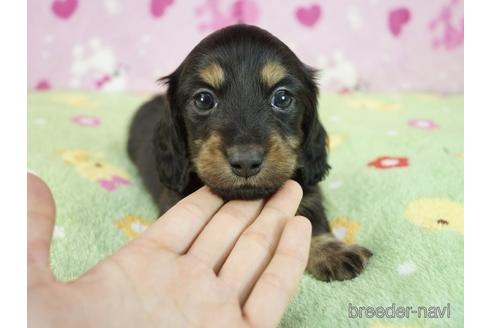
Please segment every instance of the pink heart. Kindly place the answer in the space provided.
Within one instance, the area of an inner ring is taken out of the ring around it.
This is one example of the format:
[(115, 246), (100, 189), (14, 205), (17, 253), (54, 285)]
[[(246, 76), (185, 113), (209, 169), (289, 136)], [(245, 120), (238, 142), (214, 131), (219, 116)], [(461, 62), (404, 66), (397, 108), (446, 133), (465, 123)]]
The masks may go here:
[(114, 191), (118, 186), (123, 185), (129, 185), (130, 183), (127, 179), (117, 176), (112, 176), (112, 178), (110, 179), (104, 179), (98, 180), (99, 185), (103, 188), (110, 192)]
[(78, 115), (80, 116), (76, 116), (72, 117), (72, 122), (81, 126), (92, 127), (96, 127), (100, 125), (101, 124), (101, 120), (97, 117), (88, 116), (82, 115)]
[(311, 27), (315, 25), (319, 19), (321, 15), (321, 8), (319, 5), (315, 4), (308, 8), (303, 7), (299, 7), (296, 11), (296, 16), (299, 22), (304, 25)]
[(174, 1), (175, 0), (152, 0), (150, 6), (150, 10), (152, 15), (157, 18), (162, 16), (165, 12), (168, 6), (172, 5)]
[(35, 87), (36, 90), (40, 90), (40, 91), (44, 90), (48, 90), (52, 87), (51, 86), (49, 82), (50, 81), (44, 80), (39, 80)]
[(255, 2), (251, 0), (237, 0), (232, 6), (231, 13), (235, 20), (242, 23), (252, 24), (255, 23), (258, 17), (258, 10), (257, 6)]
[(54, 14), (60, 18), (67, 19), (73, 14), (76, 9), (78, 4), (78, 0), (57, 0), (52, 3), (52, 10)]
[(401, 33), (403, 26), (408, 23), (411, 17), (411, 15), (410, 11), (406, 8), (398, 8), (393, 10), (389, 12), (388, 20), (389, 28), (392, 34), (396, 37), (398, 37)]

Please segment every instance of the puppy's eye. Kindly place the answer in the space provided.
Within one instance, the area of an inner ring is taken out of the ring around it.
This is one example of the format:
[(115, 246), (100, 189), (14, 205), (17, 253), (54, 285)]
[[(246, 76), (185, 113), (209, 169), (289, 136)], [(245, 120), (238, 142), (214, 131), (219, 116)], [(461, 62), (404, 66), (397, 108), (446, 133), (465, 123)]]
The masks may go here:
[(214, 97), (211, 93), (206, 91), (201, 91), (203, 92), (200, 92), (194, 96), (194, 103), (197, 108), (204, 111), (212, 109), (216, 104)]
[(277, 91), (276, 91), (272, 99), (272, 105), (277, 108), (282, 109), (289, 107), (292, 102), (292, 97), (287, 90), (282, 89)]

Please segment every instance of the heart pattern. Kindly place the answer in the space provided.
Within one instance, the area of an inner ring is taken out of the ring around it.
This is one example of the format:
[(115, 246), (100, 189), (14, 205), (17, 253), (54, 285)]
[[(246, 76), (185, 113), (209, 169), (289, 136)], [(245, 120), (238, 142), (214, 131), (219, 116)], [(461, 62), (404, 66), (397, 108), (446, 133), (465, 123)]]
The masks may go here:
[(309, 7), (299, 7), (296, 11), (296, 15), (297, 19), (301, 24), (306, 26), (309, 27), (313, 27), (319, 20), (321, 16), (321, 8), (318, 4), (314, 4)]
[(36, 84), (35, 89), (40, 91), (47, 90), (51, 89), (51, 86), (48, 80), (41, 80)]
[(395, 37), (399, 37), (401, 33), (404, 26), (410, 21), (411, 17), (411, 12), (406, 8), (398, 8), (391, 11), (390, 12), (388, 18), (388, 22), (390, 31)]
[(52, 3), (52, 10), (55, 15), (56, 16), (62, 19), (68, 19), (72, 16), (76, 9), (78, 5), (78, 0), (57, 0)]
[(152, 0), (150, 4), (150, 11), (152, 15), (156, 18), (158, 18), (162, 16), (165, 12), (169, 6), (171, 6), (174, 2), (174, 0)]
[[(183, 58), (184, 53), (207, 35), (221, 28), (239, 23), (263, 26), (288, 45), (297, 55), (319, 71), (319, 86), (321, 90), (330, 90), (342, 94), (348, 94), (356, 90), (389, 89), (397, 91), (435, 90), (441, 93), (458, 93), (463, 91), (463, 53), (464, 35), (463, 0), (441, 0), (441, 5), (429, 1), (399, 1), (389, 0), (345, 1), (298, 0), (279, 3), (256, 0), (200, 0), (192, 1), (158, 0), (131, 1), (115, 0), (84, 1), (79, 0), (47, 0), (34, 2), (28, 7), (29, 27), (28, 80), (28, 88), (41, 91), (55, 88), (92, 90), (97, 91), (146, 90), (155, 86), (147, 77), (171, 72)], [(401, 110), (398, 105), (374, 101), (354, 106), (372, 111), (385, 112)], [(429, 131), (438, 128), (427, 121), (408, 122), (409, 127)], [(389, 71), (382, 76), (367, 73), (366, 67), (387, 67)], [(368, 42), (356, 42), (364, 35), (369, 36)], [(130, 43), (135, 51), (127, 51)], [(167, 51), (170, 44), (176, 51)], [(166, 53), (164, 59), (156, 53)], [(447, 60), (440, 60), (440, 56), (446, 56)], [(437, 74), (424, 74), (420, 72), (432, 72)]]

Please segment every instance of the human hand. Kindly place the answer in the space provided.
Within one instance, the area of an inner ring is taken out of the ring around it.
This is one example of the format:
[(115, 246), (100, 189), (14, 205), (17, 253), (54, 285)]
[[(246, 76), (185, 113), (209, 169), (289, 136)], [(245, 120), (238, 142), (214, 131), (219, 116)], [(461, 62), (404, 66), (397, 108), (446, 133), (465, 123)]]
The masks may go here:
[(49, 250), (55, 217), (55, 207), (50, 191), (41, 179), (28, 173), (28, 326), (33, 327), (178, 327), (201, 326), (226, 327), (273, 327), (277, 325), (295, 291), (308, 259), (311, 225), (306, 218), (294, 216), (302, 196), (302, 190), (296, 182), (288, 181), (269, 201), (231, 201), (226, 203), (204, 187), (181, 201), (167, 212), (135, 240), (98, 264), (75, 281), (64, 283), (55, 280), (49, 266)]

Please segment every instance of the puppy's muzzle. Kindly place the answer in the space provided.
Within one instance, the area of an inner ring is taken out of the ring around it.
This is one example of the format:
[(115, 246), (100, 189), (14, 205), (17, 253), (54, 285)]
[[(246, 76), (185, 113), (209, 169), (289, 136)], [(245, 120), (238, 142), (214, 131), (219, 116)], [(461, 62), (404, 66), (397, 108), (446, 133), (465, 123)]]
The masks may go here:
[(246, 178), (251, 177), (258, 174), (261, 170), (262, 165), (264, 158), (264, 151), (263, 147), (256, 145), (240, 145), (231, 147), (227, 151), (227, 157), (233, 173), (238, 176)]

